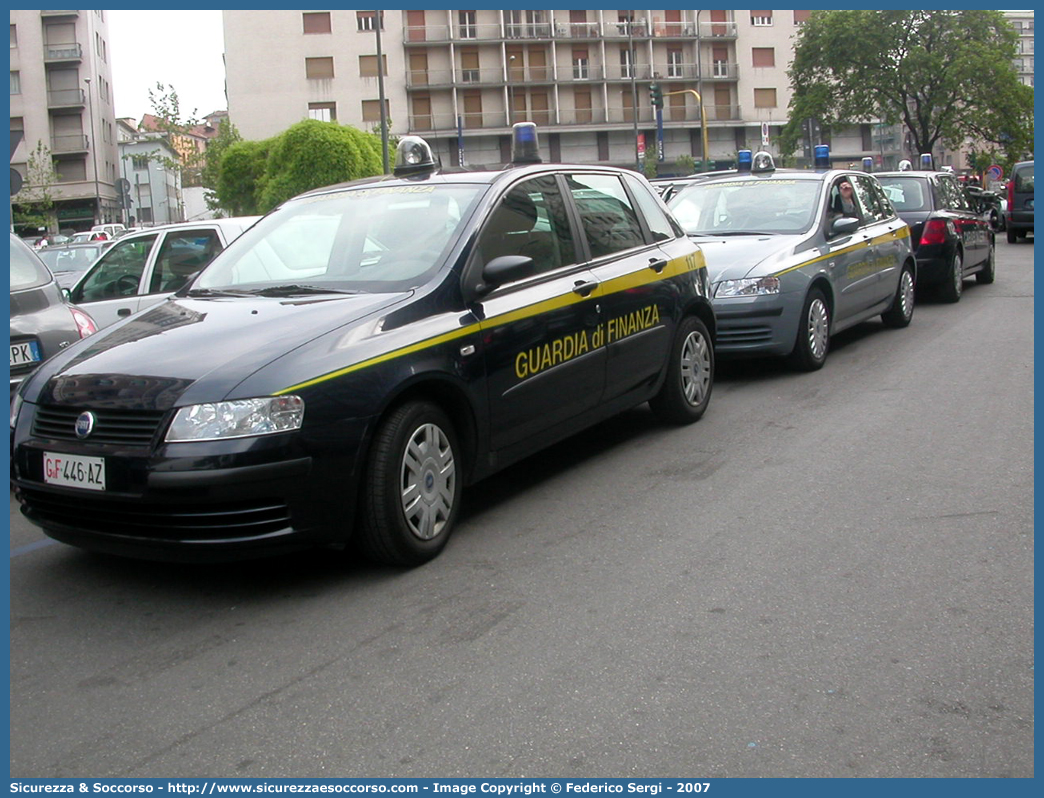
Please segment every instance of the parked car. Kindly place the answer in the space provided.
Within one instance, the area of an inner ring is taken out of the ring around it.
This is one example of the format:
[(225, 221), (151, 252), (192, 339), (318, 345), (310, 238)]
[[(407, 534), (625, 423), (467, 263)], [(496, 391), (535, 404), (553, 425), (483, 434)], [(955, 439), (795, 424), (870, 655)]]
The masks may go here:
[[(720, 357), (785, 356), (800, 370), (816, 370), (824, 365), (833, 334), (879, 315), (890, 327), (906, 327), (913, 315), (916, 268), (909, 241), (909, 228), (892, 207), (874, 176), (852, 170), (776, 170), (770, 154), (744, 152), (740, 162), (745, 168), (690, 184), (667, 203), (688, 235), (699, 244), (707, 261), (718, 327), (717, 352)], [(852, 209), (843, 213), (842, 189), (854, 193)]]
[(70, 239), (70, 243), (84, 243), (94, 241), (100, 241), (111, 240), (113, 237), (107, 232), (100, 230), (77, 232), (72, 235)]
[(1006, 216), (1007, 228), (1007, 243), (1015, 243), (1019, 239), (1025, 238), (1026, 234), (1033, 232), (1034, 201), (1033, 195), (1034, 175), (1034, 161), (1023, 161), (1014, 165), (1008, 188), (1008, 207)]
[(97, 259), (100, 255), (114, 243), (113, 241), (95, 241), (47, 247), (38, 251), (38, 255), (54, 275), (60, 287), (64, 289), (71, 289), (79, 278)]
[(163, 300), (183, 285), (260, 217), (250, 216), (168, 225), (122, 236), (82, 275), (69, 292), (72, 301), (89, 309), (100, 327), (105, 327), (140, 310)]
[(995, 278), (995, 236), (988, 217), (973, 209), (953, 173), (938, 171), (908, 171), (875, 173), (898, 214), (911, 227), (911, 239), (917, 263), (918, 288), (935, 289), (943, 301), (956, 302), (960, 300), (965, 279), (975, 274), (978, 283), (991, 284)]
[(126, 228), (123, 224), (117, 223), (106, 223), (102, 224), (97, 224), (92, 227), (90, 231), (101, 231), (106, 233), (111, 238), (117, 238), (127, 232)]
[(645, 401), (669, 423), (694, 423), (707, 409), (714, 379), (714, 321), (702, 257), (641, 175), (607, 166), (539, 164), (532, 123), (522, 123), (512, 167), (498, 170), (441, 173), (426, 142), (405, 136), (397, 149), (395, 173), (314, 191), (284, 203), (245, 233), (177, 294), (47, 364), (22, 388), (14, 425), (13, 478), (24, 515), (52, 537), (72, 544), (127, 555), (168, 559), (216, 559), (278, 552), (305, 546), (356, 546), (375, 561), (411, 566), (432, 559), (444, 548), (459, 514), (463, 487), (571, 434)]
[(88, 313), (67, 303), (60, 288), (46, 266), (20, 238), (10, 234), (10, 384), (12, 394), (27, 376), (44, 361), (59, 352), (70, 344), (95, 332), (97, 328)]

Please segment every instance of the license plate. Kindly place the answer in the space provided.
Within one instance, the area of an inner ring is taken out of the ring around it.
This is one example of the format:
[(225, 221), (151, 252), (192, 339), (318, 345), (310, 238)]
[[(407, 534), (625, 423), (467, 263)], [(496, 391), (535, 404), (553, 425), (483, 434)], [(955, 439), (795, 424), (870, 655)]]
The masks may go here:
[(20, 343), (10, 344), (10, 367), (41, 361), (42, 357), (41, 352), (38, 342), (34, 341)]
[(45, 483), (66, 486), (99, 491), (105, 491), (105, 462), (103, 458), (45, 452), (43, 456), (43, 470)]

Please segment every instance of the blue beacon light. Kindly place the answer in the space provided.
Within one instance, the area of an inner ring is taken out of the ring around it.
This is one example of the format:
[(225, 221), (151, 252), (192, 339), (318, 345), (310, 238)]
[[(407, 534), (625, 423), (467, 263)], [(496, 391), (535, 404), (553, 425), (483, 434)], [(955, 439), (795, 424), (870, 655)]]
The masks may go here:
[(829, 169), (831, 166), (829, 145), (822, 144), (814, 146), (814, 167), (817, 169)]
[(737, 172), (750, 172), (752, 167), (752, 151), (748, 149), (738, 150), (737, 157)]
[(535, 123), (529, 122), (520, 122), (512, 126), (512, 163), (517, 164), (538, 163), (542, 162), (539, 152), (539, 148)]

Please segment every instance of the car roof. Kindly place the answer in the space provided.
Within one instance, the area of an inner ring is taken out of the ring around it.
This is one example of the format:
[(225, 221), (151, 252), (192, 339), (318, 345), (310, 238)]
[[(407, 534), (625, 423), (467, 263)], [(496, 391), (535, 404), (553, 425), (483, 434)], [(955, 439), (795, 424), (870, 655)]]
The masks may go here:
[(126, 233), (115, 240), (120, 242), (161, 232), (174, 231), (189, 229), (196, 229), (207, 226), (229, 227), (239, 231), (250, 226), (263, 217), (259, 216), (226, 217), (159, 225)]

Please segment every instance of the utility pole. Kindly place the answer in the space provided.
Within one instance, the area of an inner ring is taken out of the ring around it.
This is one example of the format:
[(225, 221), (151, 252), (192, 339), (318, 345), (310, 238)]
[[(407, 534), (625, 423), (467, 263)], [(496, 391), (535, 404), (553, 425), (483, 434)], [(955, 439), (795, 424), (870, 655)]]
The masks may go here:
[(91, 78), (89, 77), (83, 79), (87, 86), (87, 94), (89, 110), (89, 116), (91, 132), (90, 138), (93, 162), (95, 197), (95, 223), (99, 224), (103, 222), (101, 204), (98, 169), (97, 146), (97, 141), (93, 113), (93, 100), (91, 94)]
[(374, 10), (375, 18), (375, 31), (378, 77), (382, 150), (383, 168), (384, 175), (389, 173), (389, 149), (384, 79), (384, 68), (382, 52), (381, 31), (383, 19), (381, 9)]
[(633, 127), (635, 147), (636, 169), (638, 172), (642, 172), (642, 168), (638, 138), (638, 101), (637, 97), (635, 53), (633, 39), (633, 16), (629, 16), (626, 23), (627, 27), (629, 51), (628, 60), (632, 89), (632, 109)]

